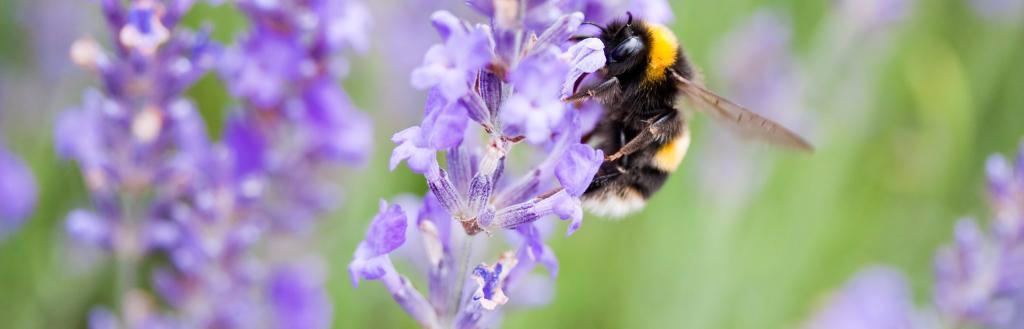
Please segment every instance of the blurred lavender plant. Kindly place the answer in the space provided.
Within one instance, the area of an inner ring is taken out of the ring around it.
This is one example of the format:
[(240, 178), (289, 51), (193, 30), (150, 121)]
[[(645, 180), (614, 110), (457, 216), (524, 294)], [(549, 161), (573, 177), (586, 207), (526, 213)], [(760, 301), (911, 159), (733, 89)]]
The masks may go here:
[(831, 298), (827, 307), (814, 316), (806, 327), (808, 329), (913, 329), (936, 328), (928, 325), (924, 316), (916, 310), (910, 295), (909, 287), (903, 274), (895, 270), (883, 267), (875, 267), (864, 270), (848, 281), (839, 293)]
[(32, 173), (27, 165), (20, 159), (0, 145), (0, 243), (8, 236), (19, 229), (26, 219), (30, 216), (36, 202), (37, 190)]
[[(792, 28), (786, 17), (774, 10), (759, 10), (742, 25), (726, 35), (718, 44), (715, 53), (715, 72), (721, 72), (720, 80), (731, 93), (731, 98), (768, 117), (774, 118), (804, 134), (799, 125), (795, 124), (793, 114), (801, 108), (804, 95), (804, 77), (798, 69), (795, 56), (792, 52)], [(738, 138), (734, 132), (717, 129), (709, 132), (708, 141), (713, 145), (707, 149), (712, 150), (700, 158), (698, 168), (701, 172), (702, 189), (710, 194), (709, 199), (722, 204), (721, 209), (740, 209), (735, 205), (744, 203), (751, 195), (755, 195), (764, 183), (766, 172), (772, 168), (767, 161), (755, 161), (750, 159), (758, 156), (757, 147)], [(725, 152), (713, 150), (733, 150)]]
[[(601, 110), (592, 106), (579, 110), (561, 100), (576, 79), (585, 72), (594, 72), (604, 65), (603, 44), (592, 38), (570, 46), (567, 42), (584, 20), (582, 12), (563, 14), (543, 24), (538, 23), (542, 16), (521, 15), (536, 12), (553, 3), (517, 1), (470, 1), (470, 5), (488, 17), (491, 25), (469, 25), (445, 10), (433, 13), (432, 22), (444, 42), (428, 49), (422, 66), (412, 72), (412, 85), (429, 91), (422, 124), (397, 132), (392, 139), (397, 145), (392, 154), (390, 165), (392, 170), (405, 160), (410, 169), (425, 176), (430, 192), (422, 201), (405, 207), (419, 209), (414, 224), (422, 243), (414, 257), (427, 259), (428, 297), (417, 291), (406, 277), (397, 273), (388, 256), (405, 243), (410, 220), (402, 206), (383, 203), (349, 266), (354, 285), (361, 280), (381, 280), (398, 304), (424, 328), (495, 326), (501, 317), (500, 307), (508, 302), (537, 300), (529, 294), (546, 292), (521, 285), (538, 263), (544, 265), (553, 279), (557, 272), (557, 259), (545, 242), (537, 220), (553, 215), (570, 220), (568, 235), (578, 229), (583, 218), (579, 199), (603, 160), (603, 153), (579, 142), (583, 134), (592, 127), (581, 113)], [(472, 242), (484, 231), (488, 237), (504, 229), (515, 248), (470, 269), (472, 254), (485, 248)], [(505, 182), (507, 156), (515, 146), (530, 146), (539, 158), (516, 180)], [(438, 151), (445, 155), (447, 166), (443, 169), (437, 159)]]
[[(106, 55), (96, 42), (83, 38), (72, 46), (73, 61), (99, 73), (104, 90), (88, 92), (83, 107), (65, 113), (56, 126), (57, 151), (77, 161), (92, 196), (95, 210), (78, 209), (68, 214), (67, 229), (74, 240), (111, 251), (119, 264), (120, 314), (98, 307), (89, 319), (91, 328), (143, 327), (236, 328), (269, 327), (326, 328), (331, 321), (331, 304), (323, 288), (323, 261), (301, 249), (316, 219), (336, 201), (332, 186), (322, 183), (327, 164), (358, 162), (368, 150), (370, 129), (366, 118), (355, 110), (335, 81), (340, 75), (338, 52), (365, 47), (362, 31), (345, 24), (369, 21), (356, 2), (322, 1), (236, 1), (253, 23), (253, 33), (226, 52), (208, 40), (206, 31), (193, 33), (177, 28), (178, 21), (194, 3), (188, 0), (136, 0), (124, 7), (119, 0), (105, 0), (100, 3), (114, 39), (114, 56)], [(180, 95), (185, 89), (213, 67), (219, 67), (232, 93), (243, 99), (245, 108), (237, 111), (228, 122), (222, 143), (210, 141), (194, 105)], [(142, 259), (168, 259), (152, 271), (151, 285), (162, 301), (157, 303), (138, 281)]]
[(956, 225), (953, 244), (939, 249), (935, 259), (933, 300), (937, 317), (920, 316), (930, 312), (914, 310), (904, 281), (899, 273), (892, 270), (867, 270), (858, 275), (822, 310), (809, 328), (815, 329), (854, 328), (947, 328), (974, 327), (1007, 329), (1024, 327), (1024, 228), (1024, 143), (1021, 143), (1015, 165), (1000, 155), (991, 156), (987, 162), (989, 201), (995, 217), (987, 231), (981, 229), (973, 219), (962, 219)]
[(1018, 0), (968, 0), (968, 3), (975, 12), (983, 18), (1000, 22), (1009, 23), (1019, 22), (1024, 15), (1024, 1)]

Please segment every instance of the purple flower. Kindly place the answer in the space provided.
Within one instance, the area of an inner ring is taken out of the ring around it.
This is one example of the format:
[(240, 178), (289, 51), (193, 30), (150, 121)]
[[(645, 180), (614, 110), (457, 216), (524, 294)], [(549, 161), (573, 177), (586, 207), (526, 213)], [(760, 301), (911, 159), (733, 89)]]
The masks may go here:
[(1024, 169), (1020, 164), (1024, 158), (1024, 144), (1021, 145), (1016, 167), (999, 155), (990, 157), (987, 164), (990, 202), (994, 211), (995, 218), (989, 230), (985, 231), (973, 220), (963, 220), (958, 223), (955, 232), (953, 245), (945, 247), (938, 252), (935, 262), (935, 304), (952, 319), (970, 322), (992, 328), (1014, 328), (1024, 325), (1024, 287), (1019, 278), (1024, 276), (1024, 194)]
[(307, 130), (302, 132), (308, 134), (308, 148), (322, 156), (327, 160), (342, 162), (358, 163), (364, 161), (372, 145), (372, 129), (369, 118), (365, 113), (358, 111), (345, 92), (337, 86), (333, 80), (325, 77), (309, 82), (303, 93), (303, 103), (305, 107), (305, 120), (298, 122), (306, 126)]
[(367, 7), (361, 2), (349, 0), (342, 1), (320, 1), (320, 7), (315, 10), (323, 22), (320, 26), (323, 36), (326, 40), (326, 44), (336, 51), (349, 47), (361, 53), (366, 52), (369, 46), (369, 31), (372, 25), (372, 18)]
[[(429, 293), (425, 299), (394, 267), (388, 254), (370, 252), (368, 246), (380, 240), (380, 230), (371, 229), (381, 222), (405, 223), (407, 218), (397, 210), (382, 209), (349, 266), (354, 282), (364, 278), (381, 280), (398, 304), (411, 316), (426, 327), (474, 328), (498, 323), (503, 305), (514, 302), (519, 295), (524, 305), (548, 299), (550, 285), (534, 286), (530, 272), (538, 263), (548, 269), (552, 277), (558, 272), (558, 260), (538, 229), (547, 217), (569, 220), (568, 234), (578, 229), (584, 217), (579, 199), (604, 159), (603, 153), (578, 141), (595, 124), (593, 104), (585, 104), (582, 111), (563, 101), (562, 87), (604, 66), (603, 45), (590, 39), (575, 47), (567, 42), (584, 20), (580, 13), (564, 13), (552, 3), (526, 2), (526, 15), (520, 15), (518, 2), (469, 2), (470, 6), (488, 15), (492, 25), (470, 26), (445, 10), (432, 15), (432, 23), (444, 42), (426, 51), (424, 65), (412, 72), (412, 85), (429, 90), (422, 123), (395, 133), (390, 168), (406, 160), (410, 169), (423, 175), (430, 191), (418, 207), (414, 236), (399, 255), (418, 258), (425, 268)], [(467, 261), (457, 255), (472, 254), (497, 232), (504, 231), (516, 248), (505, 252), (495, 263), (488, 257)], [(510, 162), (526, 165), (519, 177), (507, 177), (510, 155), (516, 146), (536, 156), (537, 162)], [(445, 156), (445, 166), (438, 161), (438, 154)]]
[(397, 204), (389, 207), (383, 199), (380, 203), (380, 213), (373, 219), (367, 232), (366, 239), (361, 242), (357, 248), (353, 261), (349, 266), (349, 271), (352, 277), (353, 286), (357, 286), (360, 279), (376, 280), (384, 276), (385, 271), (382, 267), (387, 255), (405, 242), (406, 229), (408, 220), (403, 210)]
[(433, 16), (435, 26), (445, 39), (444, 44), (435, 44), (429, 49), (424, 57), (423, 65), (412, 72), (412, 86), (421, 89), (436, 87), (449, 102), (456, 101), (467, 93), (470, 89), (470, 81), (475, 71), (480, 69), (491, 60), (491, 48), (486, 29), (481, 27), (468, 28), (461, 24), (451, 24), (452, 14), (445, 12), (436, 12)]
[[(226, 52), (209, 40), (207, 32), (190, 33), (176, 26), (194, 1), (134, 1), (126, 6), (121, 1), (103, 0), (101, 4), (117, 48), (107, 54), (93, 40), (79, 40), (72, 48), (72, 60), (102, 77), (102, 90), (87, 93), (83, 105), (62, 115), (55, 129), (56, 149), (62, 155), (76, 161), (89, 188), (94, 207), (70, 212), (64, 228), (73, 240), (109, 251), (126, 271), (127, 294), (118, 297), (126, 309), (93, 316), (95, 326), (174, 328), (187, 327), (245, 328), (271, 325), (302, 328), (329, 328), (332, 306), (317, 272), (318, 256), (301, 252), (319, 216), (338, 203), (335, 186), (322, 176), (334, 164), (355, 163), (366, 157), (372, 136), (367, 116), (358, 111), (336, 81), (342, 76), (340, 50), (367, 48), (364, 30), (370, 20), (362, 3), (350, 1), (235, 1), (250, 22), (251, 30)], [(224, 136), (210, 140), (195, 106), (181, 95), (189, 86), (215, 66), (242, 107), (230, 114)], [(139, 263), (156, 264), (151, 278), (154, 296), (138, 288)], [(155, 308), (156, 296), (167, 308)], [(273, 248), (287, 243), (288, 251)]]
[(592, 73), (605, 66), (606, 62), (604, 55), (604, 44), (600, 39), (594, 38), (587, 38), (571, 46), (568, 52), (572, 57), (570, 64), (571, 68), (567, 78), (562, 88), (561, 98), (566, 98), (572, 94), (579, 79), (587, 73)]
[(402, 208), (397, 205), (389, 207), (383, 199), (380, 203), (380, 212), (372, 221), (365, 240), (360, 243), (351, 262), (348, 267), (353, 285), (358, 286), (359, 280), (364, 279), (382, 281), (395, 300), (415, 319), (423, 326), (431, 328), (438, 327), (438, 318), (427, 301), (412, 285), (409, 280), (397, 273), (388, 255), (404, 243), (408, 219)]
[(477, 285), (477, 289), (473, 294), (473, 301), (479, 303), (485, 310), (494, 310), (499, 306), (508, 302), (508, 298), (502, 290), (506, 279), (510, 270), (515, 268), (517, 260), (510, 252), (502, 255), (496, 263), (492, 265), (480, 264), (473, 271), (473, 279)]
[(97, 308), (90, 311), (88, 322), (88, 327), (91, 329), (116, 329), (120, 327), (116, 316), (110, 310), (103, 308)]
[(125, 23), (119, 32), (119, 41), (125, 46), (130, 49), (135, 49), (147, 55), (151, 55), (155, 53), (157, 48), (169, 39), (170, 35), (169, 30), (164, 25), (158, 12), (163, 10), (163, 4), (149, 0), (138, 1), (127, 11), (125, 19)]
[(399, 145), (392, 152), (389, 168), (393, 170), (397, 168), (398, 164), (402, 161), (408, 160), (409, 167), (415, 172), (420, 173), (425, 173), (429, 170), (431, 165), (436, 161), (436, 151), (428, 145), (422, 129), (418, 126), (414, 126), (401, 131), (397, 133), (392, 137), (392, 141)]
[(968, 3), (975, 12), (984, 18), (1009, 23), (1018, 22), (1021, 17), (1024, 16), (1024, 1), (1016, 0), (968, 0)]
[(19, 159), (0, 146), (0, 239), (17, 230), (28, 216), (30, 216), (36, 202), (37, 189), (30, 169)]
[(1024, 238), (1020, 231), (1024, 210), (1024, 164), (1024, 143), (1018, 153), (1018, 163), (1014, 166), (1000, 156), (993, 156), (988, 160), (989, 191), (996, 218), (989, 230), (985, 230), (972, 219), (959, 220), (955, 229), (953, 244), (942, 248), (937, 252), (934, 265), (934, 283), (933, 300), (939, 316), (933, 320), (914, 315), (903, 277), (890, 270), (869, 270), (852, 280), (841, 296), (817, 315), (810, 328), (941, 328), (972, 325), (987, 328), (1020, 328), (1024, 323), (1024, 284), (1020, 279), (1024, 274)]
[(673, 12), (669, 1), (663, 0), (629, 0), (621, 1), (599, 0), (572, 0), (560, 2), (560, 7), (562, 11), (567, 12), (580, 11), (586, 16), (588, 20), (603, 24), (620, 17), (627, 11), (633, 13), (636, 17), (641, 17), (647, 21), (659, 23), (669, 23), (674, 19)]
[(271, 276), (268, 291), (275, 315), (275, 327), (282, 328), (310, 329), (321, 328), (329, 328), (331, 319), (332, 306), (323, 284), (322, 274), (319, 278), (315, 273), (310, 273), (309, 269), (301, 267), (285, 267), (276, 270)]
[(69, 213), (65, 222), (65, 229), (71, 237), (77, 241), (86, 243), (95, 246), (109, 246), (111, 242), (113, 233), (111, 225), (96, 214), (86, 210), (77, 209)]
[(510, 133), (524, 135), (529, 142), (536, 144), (544, 143), (550, 139), (554, 129), (561, 125), (566, 116), (566, 112), (570, 110), (562, 100), (559, 91), (564, 83), (558, 79), (554, 79), (550, 77), (566, 77), (569, 71), (568, 63), (555, 58), (556, 54), (542, 53), (527, 58), (511, 73), (510, 80), (517, 92), (508, 98), (501, 110), (501, 119), (508, 125)]
[(901, 21), (908, 16), (914, 2), (910, 0), (843, 0), (838, 2), (837, 7), (838, 13), (843, 21), (855, 30), (862, 31), (870, 31), (885, 28), (895, 24)]
[(811, 329), (900, 329), (931, 328), (922, 325), (915, 310), (905, 278), (897, 271), (883, 267), (868, 268), (859, 273), (834, 295), (824, 307), (804, 328)]
[[(787, 17), (773, 10), (759, 10), (722, 40), (717, 47), (714, 66), (728, 92), (728, 97), (761, 114), (782, 122), (788, 126), (800, 129), (801, 125), (792, 120), (794, 112), (808, 96), (804, 93), (805, 78), (798, 69), (791, 41), (792, 27)], [(743, 151), (733, 152), (710, 152), (699, 157), (698, 170), (703, 173), (699, 176), (704, 189), (709, 194), (709, 198), (723, 204), (722, 208), (734, 208), (756, 194), (765, 182), (763, 178), (771, 168), (771, 161), (752, 161), (751, 157), (758, 157), (758, 152), (754, 146), (738, 137), (733, 131), (716, 130), (704, 138), (715, 146), (709, 149), (737, 149)]]
[(267, 108), (276, 106), (285, 99), (287, 86), (295, 81), (300, 79), (301, 67), (295, 63), (300, 63), (304, 60), (301, 47), (297, 40), (265, 32), (257, 31), (245, 41), (241, 47), (229, 50), (222, 59), (220, 66), (221, 74), (230, 82), (228, 86), (233, 95), (250, 100), (255, 106)]
[(570, 195), (578, 197), (583, 194), (601, 165), (604, 161), (604, 153), (600, 150), (596, 150), (585, 144), (578, 144), (570, 147), (564, 158), (557, 165), (555, 171), (556, 176), (561, 184)]

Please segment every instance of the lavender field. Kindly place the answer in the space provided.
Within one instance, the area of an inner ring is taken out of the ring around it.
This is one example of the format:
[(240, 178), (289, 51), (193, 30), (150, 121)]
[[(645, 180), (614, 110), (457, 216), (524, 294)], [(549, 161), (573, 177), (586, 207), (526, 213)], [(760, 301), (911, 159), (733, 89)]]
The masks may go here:
[[(738, 328), (883, 329), (1024, 328), (1024, 64), (1024, 0), (465, 0), (10, 0), (0, 9), (0, 328)], [(790, 128), (815, 145), (811, 154), (756, 143), (682, 102), (692, 141), (679, 168), (638, 213), (606, 219), (591, 212), (587, 194), (610, 154), (585, 142), (609, 112), (598, 101), (566, 102), (585, 78), (600, 74), (621, 55), (596, 37), (611, 20), (662, 24), (672, 31), (710, 89)]]

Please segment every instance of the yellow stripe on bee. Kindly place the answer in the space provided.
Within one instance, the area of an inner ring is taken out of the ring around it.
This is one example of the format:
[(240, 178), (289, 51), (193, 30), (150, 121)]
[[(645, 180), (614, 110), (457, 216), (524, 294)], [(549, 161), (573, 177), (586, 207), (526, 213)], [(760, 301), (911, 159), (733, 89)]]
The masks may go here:
[(682, 134), (660, 148), (654, 156), (653, 161), (653, 166), (658, 169), (671, 173), (676, 170), (688, 151), (691, 139), (689, 130), (684, 130)]
[(645, 74), (645, 81), (660, 81), (666, 78), (666, 70), (676, 63), (679, 48), (679, 43), (674, 33), (666, 27), (660, 24), (648, 23), (648, 31), (651, 39), (650, 58)]

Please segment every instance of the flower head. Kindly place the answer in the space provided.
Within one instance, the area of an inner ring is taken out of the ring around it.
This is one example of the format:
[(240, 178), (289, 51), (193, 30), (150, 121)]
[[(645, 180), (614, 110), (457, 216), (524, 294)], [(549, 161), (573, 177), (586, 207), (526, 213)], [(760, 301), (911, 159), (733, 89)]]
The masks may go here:
[(996, 218), (987, 231), (972, 219), (961, 219), (955, 227), (953, 244), (940, 248), (935, 257), (933, 302), (939, 316), (935, 318), (921, 317), (919, 312), (913, 311), (906, 285), (901, 275), (889, 269), (866, 270), (852, 280), (837, 299), (819, 313), (809, 328), (943, 328), (959, 326), (975, 326), (987, 328), (1020, 328), (1024, 323), (1024, 284), (1020, 279), (1024, 274), (1024, 241), (1020, 232), (1021, 210), (1024, 206), (1021, 198), (1024, 182), (1021, 175), (1024, 161), (1024, 144), (1022, 144), (1016, 167), (1000, 156), (989, 157), (988, 166), (989, 190)]
[(1019, 279), (1024, 273), (1024, 216), (1024, 171), (1021, 164), (1024, 159), (1024, 144), (1022, 144), (1016, 166), (999, 155), (990, 157), (987, 164), (990, 201), (995, 217), (989, 230), (984, 230), (973, 220), (961, 220), (954, 231), (954, 243), (940, 250), (935, 259), (935, 304), (953, 319), (967, 321), (993, 328), (1014, 328), (1024, 323), (1024, 286)]
[(834, 295), (825, 306), (810, 322), (805, 328), (810, 329), (905, 329), (926, 328), (917, 318), (916, 311), (912, 302), (906, 280), (900, 273), (887, 267), (868, 268), (859, 273)]
[[(118, 48), (107, 54), (92, 40), (77, 41), (72, 49), (73, 60), (102, 77), (103, 89), (86, 93), (84, 105), (63, 114), (54, 128), (57, 152), (77, 162), (95, 204), (68, 214), (65, 229), (74, 241), (108, 251), (133, 278), (141, 261), (154, 265), (151, 293), (136, 289), (145, 285), (135, 281), (126, 282), (131, 291), (120, 297), (126, 310), (94, 312), (90, 322), (95, 326), (182, 328), (187, 327), (249, 328), (271, 325), (301, 328), (329, 328), (332, 308), (317, 270), (318, 256), (299, 252), (303, 248), (276, 250), (273, 246), (303, 244), (319, 216), (337, 204), (336, 187), (322, 176), (332, 164), (356, 163), (365, 157), (372, 141), (368, 118), (358, 111), (336, 81), (345, 73), (338, 66), (340, 50), (365, 49), (367, 40), (361, 30), (370, 21), (364, 7), (356, 1), (234, 1), (250, 21), (251, 30), (227, 51), (209, 39), (207, 31), (192, 33), (176, 26), (194, 1), (133, 1), (127, 6), (120, 1), (100, 1)], [(229, 115), (223, 136), (211, 139), (194, 104), (183, 97), (184, 90), (215, 66), (241, 106)], [(385, 252), (386, 244), (369, 246), (371, 254)]]
[[(544, 218), (570, 219), (569, 234), (579, 229), (583, 216), (580, 198), (605, 158), (603, 153), (579, 142), (581, 138), (594, 124), (593, 105), (580, 110), (563, 101), (564, 88), (573, 88), (576, 80), (603, 67), (605, 61), (602, 42), (592, 38), (575, 45), (568, 42), (585, 19), (580, 12), (564, 11), (555, 2), (469, 1), (469, 5), (488, 16), (491, 25), (469, 25), (446, 10), (432, 14), (432, 23), (443, 41), (426, 51), (423, 65), (412, 72), (412, 85), (428, 91), (422, 123), (400, 131), (391, 138), (397, 144), (390, 159), (391, 170), (405, 160), (410, 169), (424, 176), (430, 191), (421, 201), (412, 233), (422, 245), (409, 245), (425, 259), (429, 296), (420, 295), (404, 276), (395, 272), (390, 257), (367, 252), (367, 247), (381, 235), (373, 228), (389, 217), (398, 225), (400, 212), (382, 208), (350, 265), (354, 282), (363, 279), (379, 279), (403, 309), (424, 326), (477, 327), (498, 319), (503, 305), (522, 295), (525, 305), (531, 296), (545, 296), (546, 285), (529, 292), (533, 279), (530, 273), (537, 265), (543, 265), (553, 277), (558, 271), (558, 261), (539, 229)], [(477, 243), (490, 243), (491, 237), (502, 230), (516, 248), (501, 254), (496, 261), (486, 256), (479, 262), (466, 262), (456, 255), (483, 250)], [(514, 147), (522, 149), (539, 160), (514, 169), (508, 160)], [(522, 172), (521, 176), (508, 177), (510, 172)], [(525, 289), (520, 296), (515, 289)]]
[(385, 271), (381, 266), (384, 260), (382, 258), (400, 246), (405, 242), (406, 229), (408, 220), (403, 210), (397, 204), (390, 207), (382, 200), (380, 204), (381, 211), (372, 221), (366, 235), (366, 239), (359, 244), (352, 262), (349, 266), (349, 270), (352, 276), (353, 285), (358, 285), (359, 279), (375, 280), (384, 276)]
[(0, 239), (19, 228), (23, 222), (31, 213), (35, 205), (37, 189), (31, 172), (25, 163), (0, 146)]
[(489, 310), (494, 310), (495, 308), (508, 302), (508, 298), (502, 290), (505, 280), (508, 276), (510, 270), (516, 266), (516, 260), (513, 254), (507, 252), (499, 258), (498, 262), (492, 265), (480, 264), (473, 271), (473, 279), (477, 285), (477, 289), (473, 295), (473, 300), (480, 303), (483, 308)]
[(1024, 1), (1014, 0), (969, 0), (968, 3), (975, 12), (982, 17), (997, 21), (1009, 23), (1016, 22), (1024, 15)]
[(435, 26), (445, 39), (444, 43), (431, 46), (424, 57), (423, 65), (412, 72), (412, 85), (417, 88), (422, 89), (437, 87), (441, 94), (450, 102), (456, 101), (470, 90), (470, 80), (475, 72), (491, 61), (491, 48), (487, 30), (482, 27), (467, 27), (463, 24), (450, 24), (451, 14), (444, 12), (436, 12), (434, 16)]

